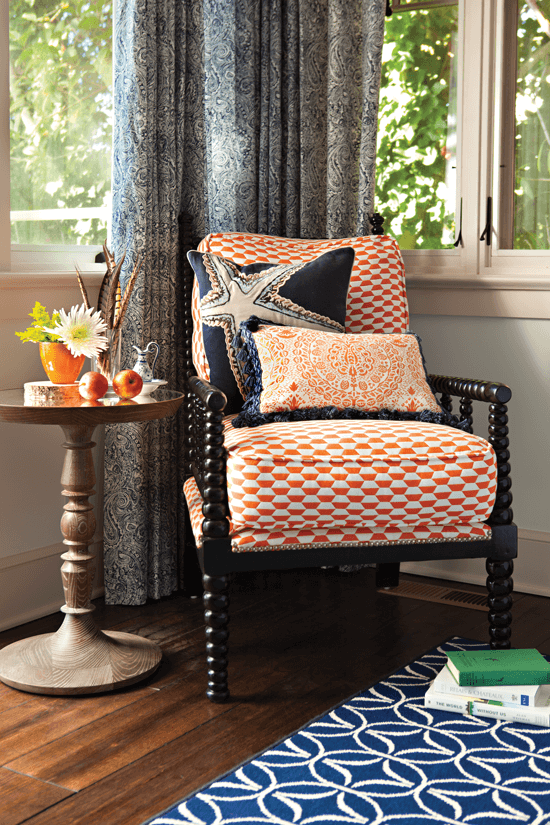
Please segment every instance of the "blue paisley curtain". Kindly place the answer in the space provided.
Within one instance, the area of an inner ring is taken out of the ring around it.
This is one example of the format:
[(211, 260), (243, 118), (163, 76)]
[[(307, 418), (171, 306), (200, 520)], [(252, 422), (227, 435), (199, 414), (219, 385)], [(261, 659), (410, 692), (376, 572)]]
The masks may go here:
[(369, 232), (368, 216), (373, 210), (378, 98), (386, 0), (206, 0), (204, 7), (206, 202), (205, 229), (212, 232), (234, 230), (314, 238), (350, 236)]
[[(181, 262), (178, 218), (185, 214), (197, 239), (212, 231), (251, 231), (295, 237), (327, 238), (369, 233), (373, 208), (377, 113), (386, 0), (117, 0), (115, 31), (115, 103), (112, 246), (117, 259), (126, 251), (124, 284), (141, 255), (146, 257), (124, 323), (123, 366), (132, 366), (136, 353), (131, 347), (157, 340), (161, 349), (156, 375), (167, 380), (169, 388), (182, 389), (184, 357), (181, 330)], [(184, 519), (182, 421), (179, 415), (159, 422), (106, 427), (104, 510), (105, 584), (107, 603), (136, 604), (168, 595), (181, 586)]]

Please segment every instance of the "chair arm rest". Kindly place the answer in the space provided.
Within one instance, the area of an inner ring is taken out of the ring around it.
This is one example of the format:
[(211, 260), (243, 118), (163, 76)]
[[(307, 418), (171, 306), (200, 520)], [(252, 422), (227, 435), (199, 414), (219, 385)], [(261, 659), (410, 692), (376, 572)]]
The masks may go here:
[(194, 476), (202, 498), (202, 513), (204, 517), (202, 524), (202, 533), (207, 538), (222, 538), (229, 533), (229, 512), (227, 504), (226, 457), (223, 429), (223, 412), (227, 403), (227, 399), (223, 392), (213, 385), (194, 374), (187, 377), (187, 385), (189, 389), (189, 418), (188, 453), (190, 461), (190, 469)]
[(191, 392), (199, 398), (207, 409), (214, 412), (223, 412), (227, 403), (227, 399), (224, 393), (212, 384), (202, 379), (195, 375), (191, 375), (188, 379), (188, 384)]
[(436, 375), (428, 375), (434, 391), (441, 393), (441, 406), (449, 412), (452, 411), (451, 395), (460, 397), (460, 420), (468, 422), (467, 432), (473, 432), (472, 406), (471, 401), (479, 401), (489, 403), (488, 426), (488, 440), (495, 452), (497, 463), (497, 488), (494, 506), (488, 524), (501, 525), (511, 524), (513, 520), (510, 468), (509, 434), (506, 404), (513, 394), (507, 385), (495, 382), (472, 380)]
[(431, 374), (429, 378), (435, 390), (446, 394), (494, 404), (507, 404), (513, 394), (507, 385), (501, 383), (452, 377)]

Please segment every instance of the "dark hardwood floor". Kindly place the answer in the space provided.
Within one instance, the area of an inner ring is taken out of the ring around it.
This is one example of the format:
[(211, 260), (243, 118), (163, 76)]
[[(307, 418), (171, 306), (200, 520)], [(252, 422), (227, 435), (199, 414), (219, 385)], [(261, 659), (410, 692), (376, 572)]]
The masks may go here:
[[(97, 600), (94, 617), (101, 628), (131, 631), (159, 642), (165, 654), (159, 670), (145, 682), (114, 693), (84, 697), (52, 697), (27, 694), (0, 684), (0, 824), (139, 825), (203, 784), (234, 767), (344, 699), (375, 682), (454, 634), (486, 641), (487, 621), (484, 611), (377, 593), (372, 568), (353, 573), (325, 570), (243, 574), (233, 580), (231, 592), (230, 683), (233, 699), (225, 705), (213, 705), (205, 698), (205, 644), (201, 601), (180, 596), (140, 607), (110, 607)], [(550, 599), (516, 593), (512, 639), (514, 647), (535, 647), (550, 654)], [(20, 638), (57, 629), (62, 619), (59, 614), (1, 633), (0, 647)], [(483, 589), (460, 584), (459, 588), (481, 593)]]

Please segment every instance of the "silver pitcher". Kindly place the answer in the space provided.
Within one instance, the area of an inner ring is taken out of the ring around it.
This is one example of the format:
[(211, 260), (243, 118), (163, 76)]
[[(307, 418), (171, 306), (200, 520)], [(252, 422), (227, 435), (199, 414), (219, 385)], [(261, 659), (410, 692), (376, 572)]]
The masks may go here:
[[(144, 350), (140, 350), (137, 346), (133, 345), (131, 346), (138, 352), (138, 358), (133, 368), (133, 370), (140, 375), (144, 382), (149, 382), (154, 381), (154, 373), (156, 362), (158, 358), (160, 349), (159, 345), (155, 342), (149, 342)], [(156, 348), (156, 354), (153, 361), (152, 367), (150, 367), (146, 356), (150, 349), (151, 348)]]

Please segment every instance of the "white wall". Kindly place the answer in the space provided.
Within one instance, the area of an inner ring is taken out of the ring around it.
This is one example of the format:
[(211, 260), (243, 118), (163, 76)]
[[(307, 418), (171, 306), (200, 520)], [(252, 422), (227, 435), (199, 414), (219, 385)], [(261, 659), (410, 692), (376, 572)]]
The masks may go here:
[[(550, 409), (550, 320), (531, 318), (511, 318), (428, 315), (412, 315), (410, 326), (421, 338), (428, 371), (457, 377), (494, 380), (509, 384), (513, 394), (509, 404), (511, 465), (514, 520), (519, 529), (520, 543), (514, 576), (516, 590), (550, 596), (550, 486), (548, 480), (550, 461), (549, 413)], [(404, 564), (403, 570), (483, 584), (487, 575), (482, 560)], [(486, 417), (488, 406), (477, 401), (474, 405), (475, 433), (486, 437)]]
[[(550, 404), (550, 320), (459, 315), (417, 314), (411, 317), (411, 327), (422, 339), (428, 370), (461, 377), (497, 380), (509, 384), (514, 394), (509, 406), (515, 520), (520, 529), (520, 549), (514, 576), (516, 590), (550, 596), (550, 498), (546, 472), (550, 464), (550, 440), (547, 435)], [(59, 525), (63, 502), (59, 482), (63, 459), (62, 430), (58, 427), (0, 423), (0, 630), (58, 610), (63, 602), (60, 574), (62, 545)], [(28, 314), (37, 299), (51, 310), (81, 302), (74, 276), (51, 277), (17, 281), (15, 276), (0, 281), (0, 389), (21, 386), (26, 381), (44, 379), (36, 345), (22, 344), (13, 333), (28, 326)], [(482, 560), (406, 564), (402, 566), (409, 572), (483, 584), (486, 576)], [(92, 547), (99, 561), (94, 596), (101, 592), (101, 507), (96, 504), (97, 540)], [(476, 432), (484, 436), (487, 405), (475, 403)], [(96, 448), (96, 502), (102, 499), (101, 449)], [(92, 280), (86, 283), (92, 302), (96, 299)], [(102, 432), (98, 427), (93, 438), (101, 444)]]
[[(57, 610), (64, 603), (60, 572), (61, 562), (60, 555), (64, 550), (60, 528), (60, 521), (65, 500), (61, 495), (60, 478), (64, 457), (62, 428), (55, 426), (5, 423), (0, 422), (0, 587), (0, 629), (14, 626)], [(28, 314), (38, 299), (50, 311), (82, 302), (75, 276), (61, 278), (53, 274), (47, 278), (26, 278), (20, 281), (14, 276), (0, 282), (0, 389), (20, 387), (27, 381), (46, 379), (39, 357), (38, 345), (20, 342), (14, 331), (26, 329), (30, 322)], [(95, 507), (97, 521), (96, 540), (92, 546), (98, 560), (94, 596), (102, 591), (102, 509), (97, 503), (102, 501), (102, 451), (96, 447), (94, 453), (97, 480), (95, 496), (91, 499)], [(99, 426), (94, 433), (94, 440), (102, 447), (103, 431)], [(97, 291), (91, 283), (86, 283), (91, 300), (95, 300)]]

